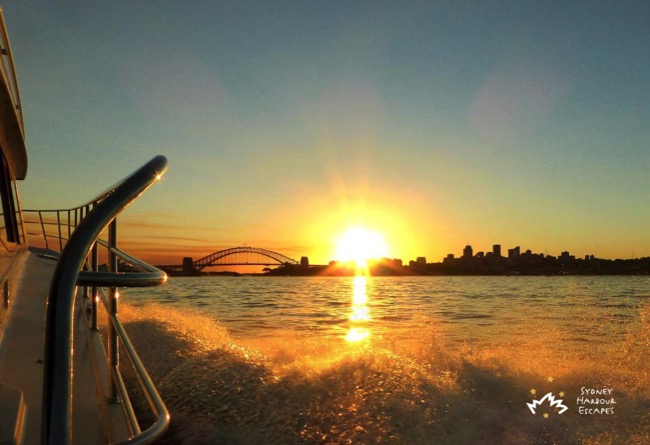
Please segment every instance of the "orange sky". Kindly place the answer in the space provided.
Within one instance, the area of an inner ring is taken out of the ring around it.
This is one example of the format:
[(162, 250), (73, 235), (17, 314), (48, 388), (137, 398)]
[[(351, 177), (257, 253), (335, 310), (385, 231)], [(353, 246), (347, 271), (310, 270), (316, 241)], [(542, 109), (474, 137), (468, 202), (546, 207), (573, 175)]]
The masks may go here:
[(27, 180), (19, 185), (25, 208), (69, 208), (87, 201), (159, 153), (168, 157), (171, 165), (164, 179), (125, 212), (120, 235), (129, 249), (152, 262), (179, 262), (183, 256), (199, 257), (221, 249), (245, 245), (269, 249), (297, 259), (307, 255), (314, 264), (332, 260), (337, 239), (348, 227), (362, 225), (384, 234), (392, 256), (408, 261), (422, 255), (433, 263), (471, 243), (475, 252), (490, 250), (494, 244), (558, 256), (564, 249), (579, 257), (622, 258), (650, 256), (650, 211), (647, 194), (650, 165), (650, 91), (647, 80), (650, 64), (646, 4), (605, 4), (589, 9), (573, 3), (518, 2), (505, 8), (485, 3), (418, 2), (402, 5), (381, 2), (261, 3), (254, 9), (243, 3), (201, 2), (191, 7), (179, 2), (153, 2), (144, 8), (137, 2), (91, 2), (82, 9), (69, 5), (16, 2), (4, 9), (20, 84), (29, 157)]

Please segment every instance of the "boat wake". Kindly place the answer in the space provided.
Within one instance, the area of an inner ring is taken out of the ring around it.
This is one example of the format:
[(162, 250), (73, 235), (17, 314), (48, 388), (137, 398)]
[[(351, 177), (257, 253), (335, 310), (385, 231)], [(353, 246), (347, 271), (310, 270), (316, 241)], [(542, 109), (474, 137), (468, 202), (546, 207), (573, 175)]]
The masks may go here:
[[(351, 343), (341, 338), (316, 338), (288, 333), (275, 339), (235, 340), (217, 322), (204, 315), (151, 304), (136, 308), (125, 304), (121, 306), (121, 319), (172, 414), (171, 428), (163, 443), (174, 444), (429, 444), (554, 444), (650, 443), (650, 433), (640, 428), (650, 420), (647, 407), (650, 402), (647, 362), (650, 347), (649, 308), (644, 308), (643, 323), (615, 350), (589, 358), (572, 356), (571, 351), (554, 351), (552, 338), (539, 339), (537, 344), (513, 342), (513, 348), (484, 348), (477, 350), (468, 345), (448, 344), (439, 323), (422, 330), (415, 341), (377, 339)], [(576, 400), (584, 388), (613, 388), (616, 405), (612, 415), (580, 415)], [(532, 414), (527, 405), (535, 397), (531, 390), (541, 397), (546, 391), (562, 392), (569, 411), (561, 415), (547, 406), (550, 417)]]

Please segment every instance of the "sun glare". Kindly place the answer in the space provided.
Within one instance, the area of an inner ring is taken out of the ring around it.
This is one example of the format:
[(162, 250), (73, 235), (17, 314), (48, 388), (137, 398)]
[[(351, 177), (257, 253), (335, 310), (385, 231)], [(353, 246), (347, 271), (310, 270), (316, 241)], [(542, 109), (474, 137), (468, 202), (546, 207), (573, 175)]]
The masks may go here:
[(368, 260), (379, 259), (388, 256), (388, 247), (382, 235), (376, 232), (359, 227), (353, 227), (343, 234), (337, 242), (337, 247), (335, 259), (339, 261), (354, 261), (359, 268), (367, 267)]

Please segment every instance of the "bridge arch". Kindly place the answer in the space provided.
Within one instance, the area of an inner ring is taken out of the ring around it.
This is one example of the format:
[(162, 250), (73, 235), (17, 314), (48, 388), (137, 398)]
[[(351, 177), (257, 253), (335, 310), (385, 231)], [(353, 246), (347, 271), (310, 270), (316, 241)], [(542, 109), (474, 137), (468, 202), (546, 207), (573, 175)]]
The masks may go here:
[(269, 250), (260, 248), (244, 246), (226, 249), (214, 252), (193, 262), (193, 266), (196, 270), (200, 271), (207, 267), (223, 265), (261, 265), (265, 266), (291, 264), (298, 266), (299, 262), (282, 254)]

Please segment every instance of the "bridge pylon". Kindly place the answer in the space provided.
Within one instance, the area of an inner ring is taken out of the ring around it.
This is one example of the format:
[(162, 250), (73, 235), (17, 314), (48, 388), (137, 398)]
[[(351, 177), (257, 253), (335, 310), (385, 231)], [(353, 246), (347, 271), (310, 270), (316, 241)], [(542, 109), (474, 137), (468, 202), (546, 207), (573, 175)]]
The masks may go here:
[(183, 275), (197, 275), (201, 273), (194, 267), (193, 257), (184, 257), (182, 263), (182, 271)]

